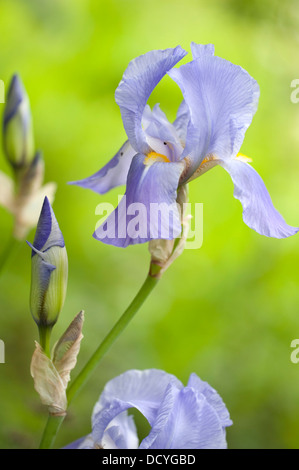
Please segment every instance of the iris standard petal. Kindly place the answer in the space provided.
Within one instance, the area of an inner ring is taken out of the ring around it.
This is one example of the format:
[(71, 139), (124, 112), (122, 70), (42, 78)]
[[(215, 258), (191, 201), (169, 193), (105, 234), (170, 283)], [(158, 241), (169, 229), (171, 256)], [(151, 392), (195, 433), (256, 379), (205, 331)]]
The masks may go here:
[(138, 440), (132, 416), (128, 416), (127, 410), (133, 407), (138, 409), (146, 418), (151, 426), (151, 430), (149, 434), (142, 442), (139, 449), (223, 449), (227, 447), (225, 427), (231, 424), (228, 413), (224, 413), (223, 405), (216, 391), (206, 383), (202, 381), (193, 373), (190, 377), (188, 386), (184, 387), (176, 377), (161, 370), (152, 369), (144, 371), (130, 370), (110, 381), (105, 387), (93, 411), (92, 422), (92, 434), (71, 444), (66, 448), (89, 448), (122, 449), (137, 448)]
[(108, 426), (105, 431), (101, 442), (101, 446), (105, 449), (137, 449), (138, 447), (139, 441), (136, 428), (133, 417), (128, 415), (127, 411), (124, 411), (117, 416), (112, 420)]
[(188, 53), (179, 46), (164, 50), (157, 50), (151, 51), (132, 60), (129, 64), (115, 93), (115, 99), (120, 108), (124, 126), (128, 137), (131, 144), (136, 151), (142, 153), (147, 154), (150, 150), (146, 137), (141, 125), (142, 116), (147, 102), (150, 95), (153, 90), (166, 73)]
[(191, 48), (193, 59), (196, 59), (201, 57), (205, 55), (209, 55), (212, 56), (214, 55), (215, 47), (213, 44), (208, 44), (204, 45), (195, 43), (196, 42), (191, 42)]
[[(169, 394), (165, 395), (165, 399), (160, 409), (155, 423), (150, 434), (141, 444), (140, 448), (157, 449), (223, 449), (227, 447), (225, 434), (218, 416), (213, 408), (204, 397), (199, 398), (194, 389), (187, 387), (181, 390), (176, 390), (172, 391), (173, 399), (169, 400)], [(152, 435), (156, 438), (151, 439)]]
[(92, 190), (100, 194), (104, 194), (115, 187), (125, 184), (130, 166), (133, 158), (136, 152), (127, 140), (117, 153), (105, 166), (92, 176), (81, 180), (69, 183), (75, 185)]
[[(166, 389), (164, 394), (161, 398), (161, 402), (157, 413), (156, 418), (152, 425), (152, 428), (148, 436), (145, 437), (141, 443), (139, 449), (146, 449), (155, 448), (156, 445), (160, 443), (162, 434), (162, 439), (163, 441), (164, 431), (167, 426), (171, 414), (178, 395), (183, 387), (177, 387), (174, 383), (169, 383)], [(162, 448), (166, 445), (164, 437), (163, 447)]]
[(117, 416), (117, 417), (110, 422), (104, 433), (102, 440), (98, 443), (93, 437), (93, 433), (90, 434), (73, 442), (63, 449), (131, 449), (137, 449), (139, 442), (133, 416), (128, 416), (127, 411), (125, 411)]
[(96, 442), (101, 442), (105, 431), (110, 422), (117, 416), (124, 411), (132, 407), (136, 408), (144, 415), (151, 425), (154, 423), (163, 398), (168, 385), (172, 383), (174, 387), (179, 388), (183, 387), (180, 381), (176, 377), (159, 370), (152, 369), (143, 371), (133, 370), (128, 371), (112, 380), (107, 384), (94, 409), (92, 418), (93, 438)]
[(261, 177), (249, 164), (235, 159), (218, 162), (230, 175), (234, 184), (234, 197), (240, 201), (243, 207), (243, 219), (246, 224), (260, 234), (270, 237), (279, 238), (283, 238), (288, 237), (297, 233), (299, 229), (288, 225), (278, 211), (274, 207), (270, 196)]
[(88, 435), (75, 441), (64, 447), (64, 449), (85, 449), (83, 450), (89, 449), (93, 449), (95, 448), (95, 444), (91, 434)]
[(211, 406), (213, 407), (217, 414), (223, 427), (230, 426), (233, 424), (230, 418), (229, 413), (222, 399), (215, 389), (210, 386), (207, 382), (203, 381), (193, 372), (190, 376), (187, 386), (192, 388), (198, 393), (203, 395)]
[(238, 152), (243, 141), (245, 133), (257, 108), (259, 89), (257, 82), (242, 68), (223, 59), (206, 54), (179, 68), (173, 69), (168, 73), (180, 87), (190, 112), (190, 120), (188, 126), (186, 140), (186, 146), (182, 157), (188, 157), (190, 166), (189, 171), (186, 175), (186, 181), (193, 174), (207, 155), (212, 154), (221, 159), (227, 159), (235, 156)]
[(155, 104), (155, 105), (151, 111), (149, 106), (146, 106), (143, 116), (142, 122), (146, 135), (153, 138), (160, 139), (162, 142), (167, 141), (174, 143), (178, 140), (178, 137), (175, 129), (171, 123), (168, 120), (164, 112), (160, 108), (159, 104)]
[(186, 140), (187, 130), (188, 124), (190, 120), (190, 113), (189, 108), (185, 101), (186, 100), (183, 100), (180, 105), (178, 109), (177, 115), (175, 120), (173, 123), (174, 128), (175, 127), (176, 131), (180, 138), (183, 144), (184, 143), (185, 145)]
[(156, 153), (163, 154), (171, 161), (178, 161), (180, 158), (183, 151), (183, 147), (178, 133), (174, 125), (169, 122), (164, 112), (160, 109), (159, 104), (156, 104), (151, 112), (150, 106), (146, 106), (142, 119), (142, 123), (146, 134), (146, 138), (149, 145)]
[(181, 217), (176, 203), (178, 183), (185, 166), (184, 162), (174, 162), (156, 161), (138, 153), (133, 159), (128, 175), (126, 192), (115, 211), (113, 211), (102, 225), (96, 229), (93, 237), (103, 242), (121, 247), (125, 247), (131, 244), (143, 243), (153, 239), (172, 239), (178, 237), (181, 232)]

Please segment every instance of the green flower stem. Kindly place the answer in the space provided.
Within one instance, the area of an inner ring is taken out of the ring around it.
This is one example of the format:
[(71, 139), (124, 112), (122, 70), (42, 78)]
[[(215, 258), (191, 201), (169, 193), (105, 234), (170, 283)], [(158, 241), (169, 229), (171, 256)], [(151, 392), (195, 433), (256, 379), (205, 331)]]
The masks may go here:
[[(130, 322), (135, 315), (158, 282), (159, 278), (148, 275), (143, 285), (130, 305), (110, 331), (99, 346), (93, 355), (75, 379), (71, 384), (67, 392), (68, 405), (78, 392), (87, 381), (94, 371), (105, 354), (119, 336)], [(40, 448), (51, 448), (53, 445), (58, 431), (64, 418), (50, 415), (49, 416), (43, 436)]]
[(70, 403), (78, 391), (85, 383), (91, 375), (104, 355), (133, 318), (157, 283), (158, 279), (148, 276), (140, 290), (130, 305), (104, 339), (88, 362), (76, 378), (71, 384), (67, 392), (68, 403)]
[(39, 332), (40, 344), (44, 351), (47, 356), (50, 357), (50, 340), (52, 328), (51, 326), (39, 326)]
[(52, 448), (55, 441), (56, 436), (61, 426), (65, 416), (57, 416), (49, 414), (48, 418), (41, 441), (40, 445), (40, 449), (50, 449)]
[(0, 277), (8, 261), (16, 247), (19, 245), (20, 241), (15, 238), (12, 236), (9, 241), (7, 245), (0, 258)]

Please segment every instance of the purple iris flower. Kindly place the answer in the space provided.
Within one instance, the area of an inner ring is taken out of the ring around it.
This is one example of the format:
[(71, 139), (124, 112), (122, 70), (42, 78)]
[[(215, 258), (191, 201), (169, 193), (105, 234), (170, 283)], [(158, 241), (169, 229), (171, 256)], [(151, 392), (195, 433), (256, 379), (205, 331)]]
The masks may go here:
[[(250, 228), (267, 237), (283, 238), (296, 234), (299, 228), (289, 226), (274, 207), (269, 194), (261, 178), (249, 163), (250, 159), (239, 153), (246, 131), (257, 109), (259, 94), (258, 84), (243, 68), (214, 55), (214, 46), (191, 43), (193, 60), (177, 68), (173, 68), (187, 53), (179, 46), (172, 49), (150, 51), (130, 62), (116, 91), (115, 98), (120, 110), (128, 139), (114, 157), (99, 171), (90, 177), (74, 183), (102, 194), (117, 186), (126, 184), (126, 193), (116, 209), (94, 233), (95, 238), (106, 243), (122, 247), (155, 239), (173, 239), (181, 234), (181, 218), (176, 202), (178, 188), (217, 165), (222, 166), (230, 175), (234, 184), (234, 195), (243, 205), (243, 220)], [(170, 123), (157, 104), (152, 110), (147, 104), (150, 94), (166, 73), (179, 85), (183, 95), (183, 99), (174, 122)], [(160, 217), (150, 218), (152, 204), (160, 207)]]
[[(225, 428), (232, 425), (228, 411), (220, 396), (209, 384), (203, 381), (194, 372), (190, 377), (186, 387), (174, 376), (163, 371), (154, 369), (144, 371), (130, 370), (108, 382), (94, 408), (92, 416), (92, 433), (68, 445), (66, 449), (92, 449), (96, 448), (113, 449), (223, 449), (227, 447)], [(138, 447), (138, 439), (133, 417), (126, 411), (130, 408), (136, 408), (145, 416), (151, 427), (150, 433), (142, 441)]]

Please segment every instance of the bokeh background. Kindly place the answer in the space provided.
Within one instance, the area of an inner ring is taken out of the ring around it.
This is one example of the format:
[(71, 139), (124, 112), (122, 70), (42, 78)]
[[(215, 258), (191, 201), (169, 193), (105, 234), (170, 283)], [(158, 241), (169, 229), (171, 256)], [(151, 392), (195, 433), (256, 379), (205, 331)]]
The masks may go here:
[[(31, 101), (37, 147), (43, 151), (46, 164), (46, 181), (57, 181), (58, 187), (54, 209), (65, 238), (69, 257), (69, 279), (67, 300), (62, 314), (53, 332), (53, 340), (57, 339), (77, 312), (83, 308), (86, 312), (83, 341), (78, 364), (80, 368), (135, 295), (147, 273), (150, 258), (146, 245), (120, 249), (98, 243), (91, 236), (98, 218), (94, 211), (99, 202), (117, 203), (119, 189), (102, 197), (66, 183), (92, 174), (114, 155), (126, 138), (114, 93), (129, 60), (147, 51), (180, 45), (190, 51), (190, 42), (214, 43), (218, 55), (244, 67), (259, 83), (261, 91), (259, 107), (241, 150), (254, 159), (254, 166), (262, 176), (277, 208), (292, 226), (299, 223), (299, 106), (290, 101), (291, 81), (299, 77), (298, 53), (299, 39), (298, 3), (294, 0), (184, 0), (106, 0), (0, 0), (0, 77), (7, 86), (14, 71), (21, 74)], [(234, 422), (227, 434), (229, 448), (297, 448), (299, 444), (299, 366), (290, 361), (290, 342), (299, 336), (299, 241), (298, 236), (284, 240), (268, 239), (253, 232), (243, 223), (241, 205), (233, 197), (233, 185), (228, 175), (219, 166), (190, 184), (190, 201), (204, 203), (204, 243), (200, 250), (187, 250), (171, 267), (132, 323), (106, 356), (88, 384), (74, 401), (57, 440), (58, 448), (89, 432), (92, 408), (106, 381), (128, 369), (160, 368), (174, 374), (185, 383), (192, 371), (208, 382), (223, 396)], [(38, 446), (46, 419), (46, 411), (40, 404), (29, 373), (30, 360), (38, 333), (29, 311), (30, 250), (24, 242), (10, 259), (0, 283), (0, 337), (6, 344), (6, 363), (0, 365), (0, 448), (33, 448)], [(179, 89), (168, 77), (159, 84), (149, 103), (159, 102), (170, 119), (174, 119), (181, 97)], [(0, 246), (3, 251), (10, 237), (12, 222), (10, 215), (0, 208)], [(148, 424), (136, 413), (141, 439), (148, 430)], [(10, 167), (0, 155), (0, 170), (10, 173)], [(33, 241), (34, 231), (27, 237)]]

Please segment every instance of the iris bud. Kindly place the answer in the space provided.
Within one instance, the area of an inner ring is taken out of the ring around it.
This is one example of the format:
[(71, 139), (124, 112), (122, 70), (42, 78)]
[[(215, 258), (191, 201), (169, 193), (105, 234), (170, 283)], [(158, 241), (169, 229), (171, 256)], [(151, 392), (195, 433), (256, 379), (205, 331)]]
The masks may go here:
[(40, 330), (41, 344), (44, 347), (45, 338), (50, 337), (47, 333), (51, 330), (57, 319), (63, 307), (66, 294), (68, 271), (68, 259), (63, 236), (60, 229), (52, 208), (47, 197), (44, 201), (37, 227), (33, 245), (27, 242), (32, 249), (32, 271), (31, 282), (30, 305), (32, 315)]
[(3, 122), (3, 140), (4, 152), (9, 162), (15, 170), (26, 168), (31, 162), (34, 157), (34, 142), (32, 122), (29, 99), (25, 89), (19, 76), (18, 75), (14, 75), (11, 81), (6, 101)]

